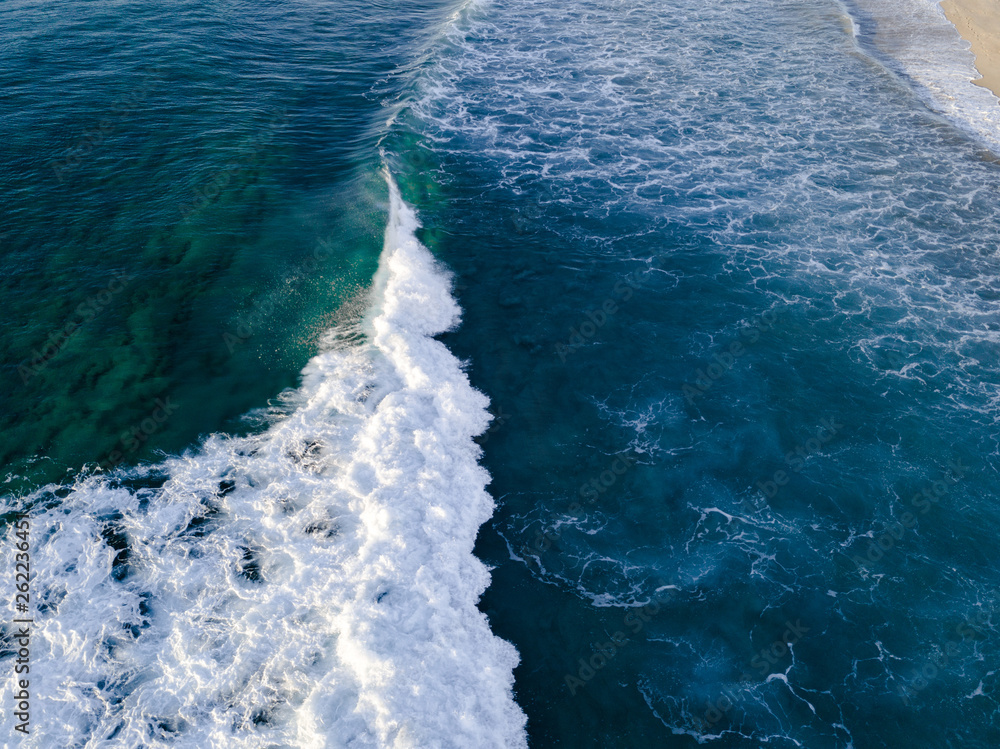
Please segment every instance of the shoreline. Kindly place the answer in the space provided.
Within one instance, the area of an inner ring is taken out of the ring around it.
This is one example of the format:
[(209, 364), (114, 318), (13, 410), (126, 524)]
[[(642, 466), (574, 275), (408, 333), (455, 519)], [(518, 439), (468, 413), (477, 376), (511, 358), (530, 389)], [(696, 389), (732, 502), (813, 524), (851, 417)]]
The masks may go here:
[(997, 0), (943, 0), (940, 4), (947, 18), (956, 28), (962, 37), (970, 43), (972, 52), (975, 56), (975, 66), (982, 78), (971, 81), (976, 85), (986, 88), (1000, 98), (1000, 15)]

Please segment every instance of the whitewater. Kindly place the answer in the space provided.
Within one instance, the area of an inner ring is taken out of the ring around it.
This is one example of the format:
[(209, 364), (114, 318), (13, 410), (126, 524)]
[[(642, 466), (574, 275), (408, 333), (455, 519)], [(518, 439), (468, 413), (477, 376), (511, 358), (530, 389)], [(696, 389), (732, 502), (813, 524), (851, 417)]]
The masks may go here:
[[(327, 345), (304, 369), (301, 387), (262, 414), (270, 426), (248, 437), (211, 436), (199, 449), (148, 467), (81, 478), (70, 488), (46, 487), (21, 500), (32, 524), (35, 609), (33, 733), (22, 746), (323, 747), (526, 747), (524, 714), (512, 698), (514, 646), (494, 636), (476, 604), (489, 582), (489, 570), (471, 553), (477, 532), (494, 510), (475, 438), (489, 427), (488, 399), (471, 386), (461, 364), (435, 336), (458, 325), (461, 313), (450, 292), (451, 278), (415, 236), (420, 223), (389, 176), (389, 221), (367, 313), (332, 330)], [(3, 548), (3, 563), (13, 570), (15, 546)], [(13, 715), (3, 711), (4, 729), (12, 736)], [(4, 579), (3, 595), (13, 600), (12, 580)], [(13, 691), (12, 669), (3, 688)]]
[[(89, 214), (59, 193), (36, 204), (11, 190), (12, 224), (34, 225), (9, 288), (25, 295), (20, 317), (42, 331), (51, 296), (97, 256), (146, 271), (113, 336), (95, 326), (11, 401), (9, 443), (22, 439), (30, 459), (57, 465), (57, 441), (113, 443), (136, 404), (180, 403), (177, 443), (150, 441), (143, 466), (95, 470), (3, 500), (6, 512), (27, 511), (32, 531), (31, 747), (517, 747), (534, 746), (903, 746), (997, 746), (997, 666), (997, 416), (1000, 403), (1000, 277), (996, 98), (973, 84), (972, 58), (933, 0), (652, 4), (627, 0), (415, 2), (408, 6), (261, 7), (264, 16), (233, 11), (209, 33), (221, 35), (219, 79), (201, 78), (184, 42), (169, 50), (197, 90), (258, 96), (242, 71), (262, 57), (287, 123), (196, 222), (175, 227), (175, 203), (147, 216), (142, 192), (113, 219), (125, 240), (102, 231), (108, 182), (95, 176)], [(150, 117), (154, 133), (134, 184), (179, 185), (226, 173), (235, 122), (257, 128), (238, 103), (177, 131), (163, 128), (196, 92), (178, 87)], [(279, 350), (294, 338), (303, 355), (267, 380)], [(321, 235), (327, 262), (288, 274)], [(195, 8), (164, 38), (185, 40), (203, 21)], [(12, 571), (18, 550), (9, 526), (0, 555)], [(50, 214), (88, 235), (47, 234)], [(222, 356), (219, 323), (243, 332)], [(170, 148), (185, 152), (171, 173), (156, 171)], [(280, 393), (234, 428), (225, 419)], [(8, 666), (17, 629), (0, 620)], [(9, 700), (0, 703), (0, 722), (16, 740)], [(36, 344), (13, 323), (7, 341)], [(15, 601), (13, 574), (0, 587)], [(158, 14), (148, 29), (173, 28)]]
[(902, 78), (921, 98), (927, 106), (945, 116), (956, 126), (996, 153), (1000, 152), (1000, 102), (992, 92), (972, 82), (980, 78), (970, 46), (947, 18), (940, 4), (934, 0), (846, 0), (846, 7), (853, 17), (855, 31), (863, 50)]

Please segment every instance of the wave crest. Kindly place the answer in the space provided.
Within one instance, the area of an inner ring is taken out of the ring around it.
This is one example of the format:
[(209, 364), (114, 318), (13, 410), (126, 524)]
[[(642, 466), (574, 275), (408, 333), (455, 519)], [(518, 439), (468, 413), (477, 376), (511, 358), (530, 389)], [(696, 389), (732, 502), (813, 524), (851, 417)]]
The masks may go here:
[[(458, 324), (460, 311), (449, 290), (450, 278), (416, 238), (417, 220), (390, 179), (390, 218), (364, 337), (340, 331), (343, 344), (312, 359), (285, 413), (264, 432), (244, 438), (210, 437), (199, 451), (115, 478), (92, 476), (81, 481), (60, 501), (45, 489), (31, 497), (36, 631), (32, 654), (34, 733), (25, 746), (175, 746), (526, 747), (524, 715), (511, 696), (516, 649), (492, 634), (476, 603), (490, 581), (486, 567), (471, 554), (477, 530), (494, 510), (474, 439), (489, 423), (486, 397), (472, 388), (458, 360), (433, 336)], [(13, 569), (13, 544), (4, 543), (3, 554)]]

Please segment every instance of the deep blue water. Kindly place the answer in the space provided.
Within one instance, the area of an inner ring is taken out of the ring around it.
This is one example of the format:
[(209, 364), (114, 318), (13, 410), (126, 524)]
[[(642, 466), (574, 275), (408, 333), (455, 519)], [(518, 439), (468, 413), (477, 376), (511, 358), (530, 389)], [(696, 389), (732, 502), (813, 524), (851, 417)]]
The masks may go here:
[(831, 0), (748, 3), (497, 0), (386, 5), (67, 5), (65, 13), (15, 4), (3, 40), (3, 190), (4, 434), (10, 509), (28, 509), (34, 526), (37, 686), (30, 746), (237, 746), (990, 747), (998, 745), (997, 496), (1000, 387), (1000, 160), (992, 151), (996, 100), (968, 84), (969, 57), (931, 3), (871, 0), (846, 7)]

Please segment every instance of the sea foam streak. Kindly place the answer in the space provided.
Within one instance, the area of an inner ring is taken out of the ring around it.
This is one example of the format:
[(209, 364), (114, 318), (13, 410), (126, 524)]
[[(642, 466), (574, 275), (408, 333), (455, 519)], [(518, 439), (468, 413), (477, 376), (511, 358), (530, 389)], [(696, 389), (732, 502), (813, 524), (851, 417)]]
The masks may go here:
[[(450, 294), (448, 277), (414, 235), (419, 222), (390, 179), (391, 213), (370, 311), (358, 341), (318, 355), (308, 365), (288, 412), (263, 433), (239, 439), (213, 435), (197, 453), (169, 460), (149, 471), (167, 480), (155, 489), (128, 489), (102, 476), (83, 479), (64, 500), (39, 491), (32, 514), (37, 611), (32, 656), (32, 735), (24, 746), (525, 747), (525, 717), (511, 696), (516, 649), (493, 635), (475, 604), (489, 582), (488, 570), (471, 554), (476, 532), (494, 510), (474, 438), (488, 426), (487, 398), (472, 388), (457, 359), (434, 336), (456, 325), (461, 312)], [(3, 702), (4, 735), (13, 735), (9, 700)], [(2, 545), (7, 569), (13, 569), (13, 543)], [(13, 694), (12, 668), (7, 668), (4, 691)]]

